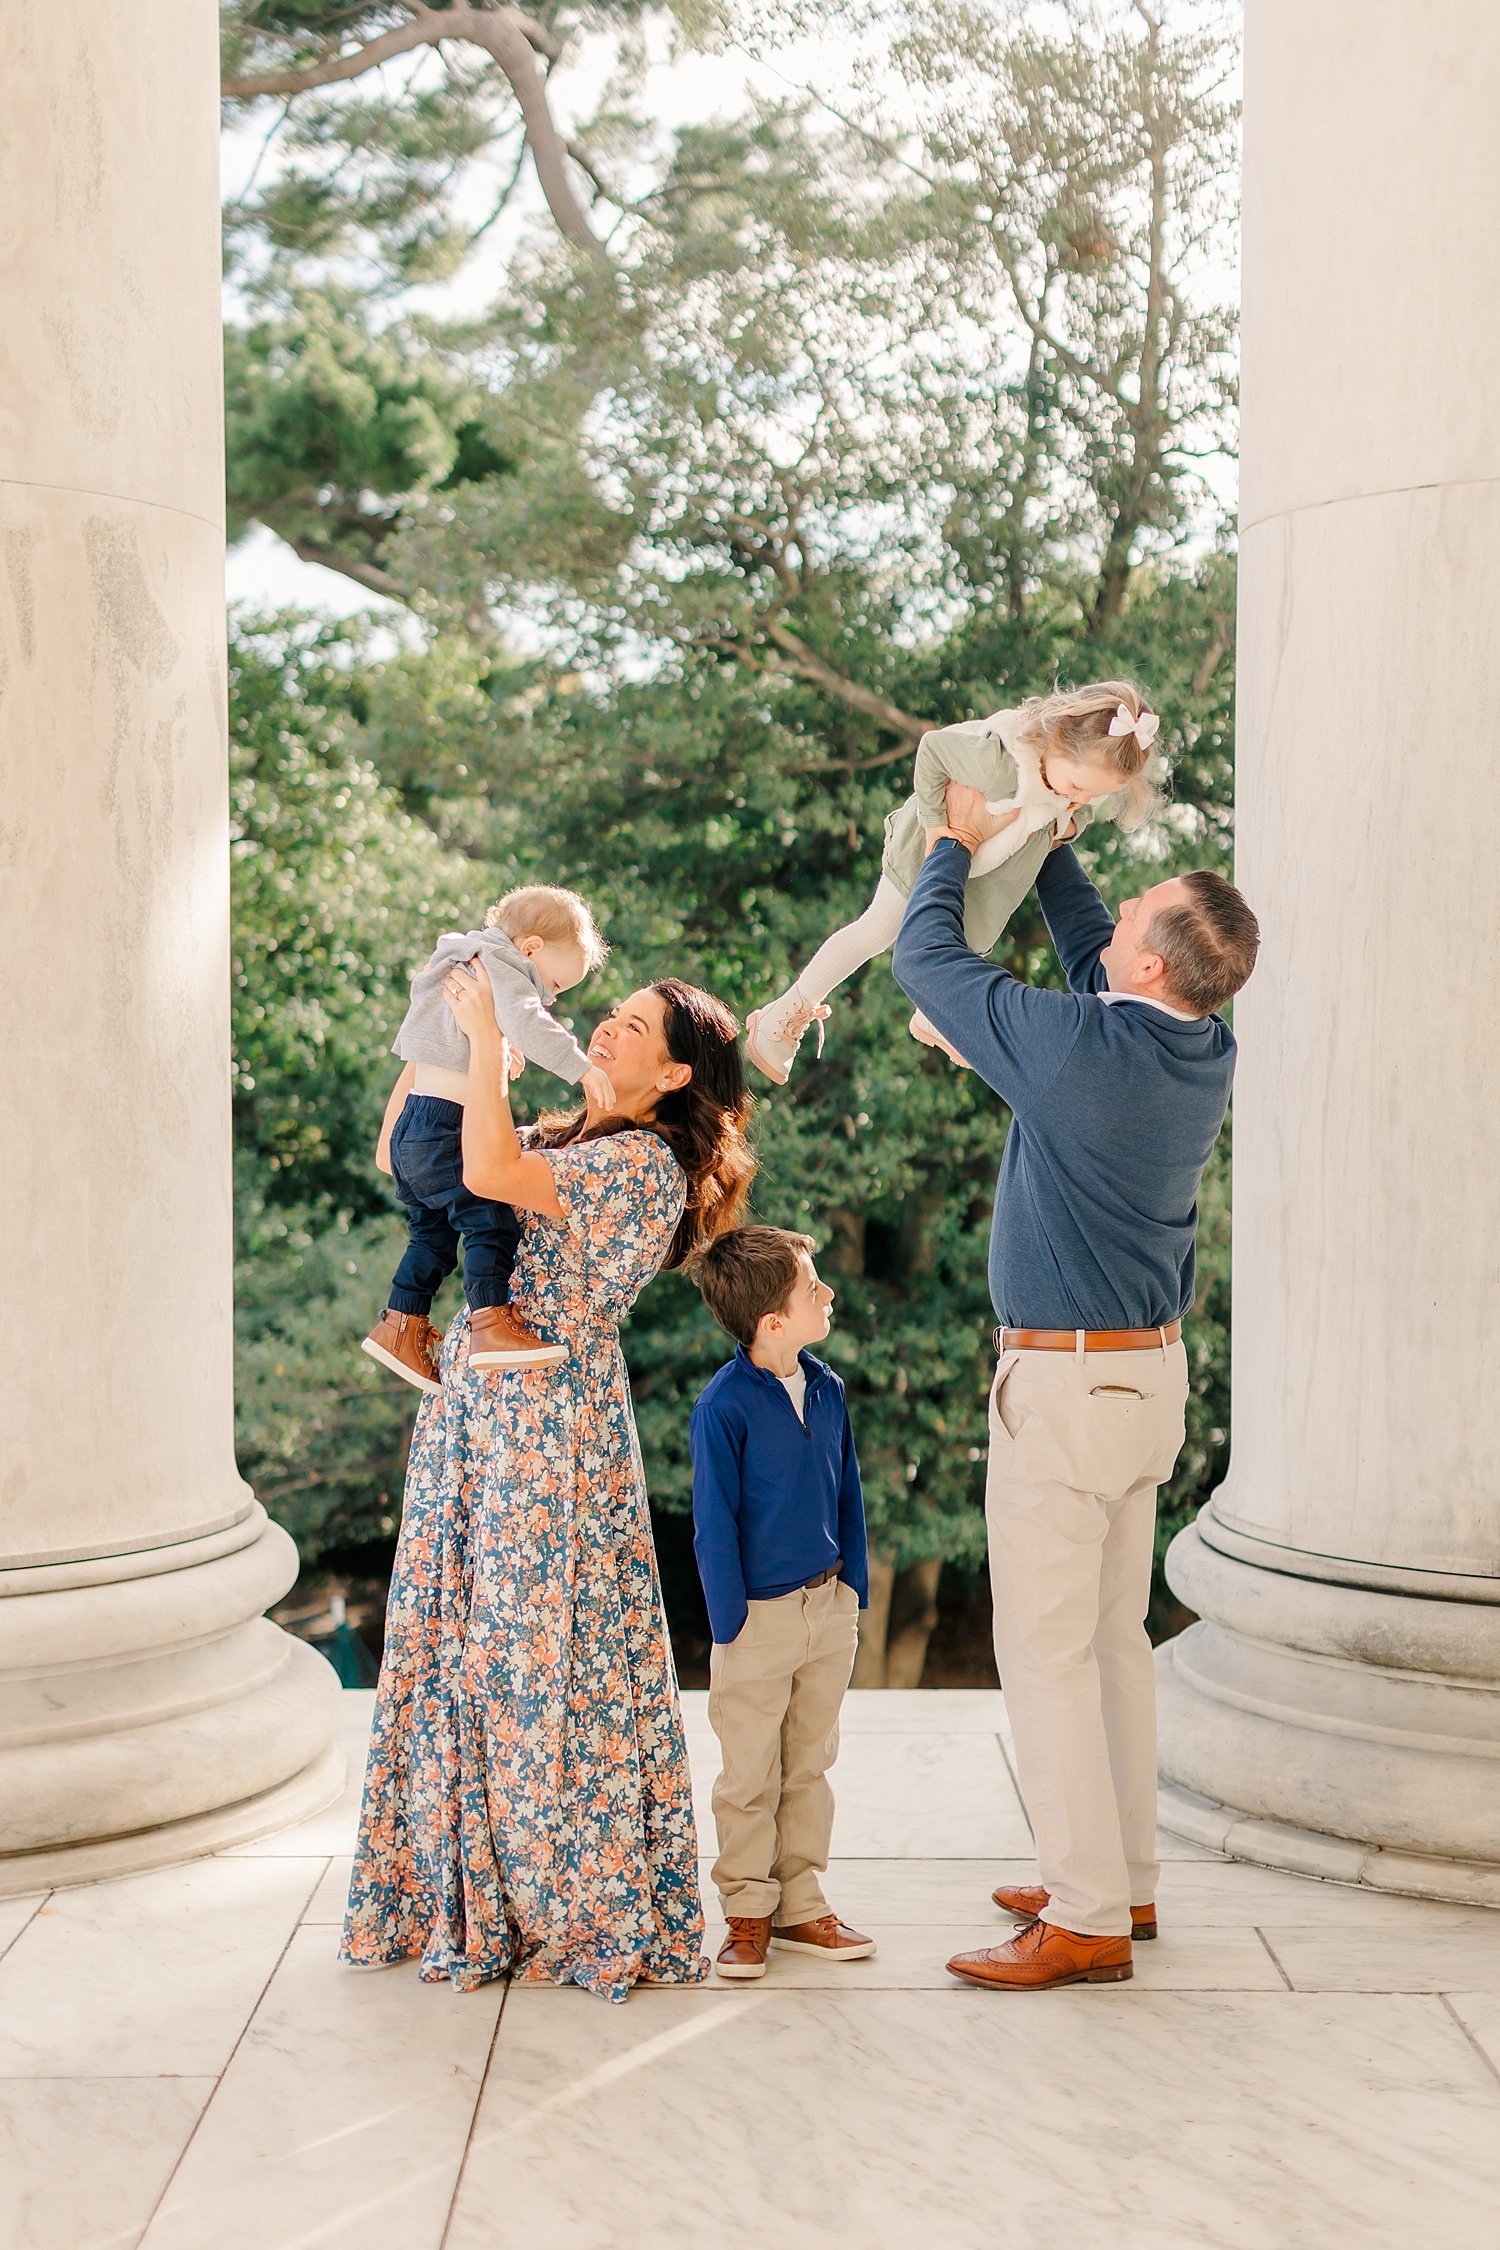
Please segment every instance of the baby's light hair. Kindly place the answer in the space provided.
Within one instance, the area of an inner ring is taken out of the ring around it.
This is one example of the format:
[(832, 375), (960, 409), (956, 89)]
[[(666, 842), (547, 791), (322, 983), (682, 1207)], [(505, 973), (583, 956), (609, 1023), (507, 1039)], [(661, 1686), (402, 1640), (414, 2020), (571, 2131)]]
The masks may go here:
[(597, 929), (590, 907), (578, 893), (561, 887), (530, 885), (511, 890), (485, 912), (484, 927), (499, 928), (515, 942), (532, 935), (547, 942), (570, 941), (577, 943), (583, 952), (587, 973), (599, 969), (610, 950)]
[(1106, 767), (1118, 775), (1127, 803), (1119, 825), (1128, 830), (1138, 828), (1155, 814), (1162, 802), (1156, 783), (1160, 768), (1153, 743), (1143, 744), (1134, 733), (1109, 733), (1110, 725), (1122, 704), (1134, 719), (1150, 712), (1151, 706), (1138, 686), (1125, 680), (1110, 680), (1073, 689), (1059, 689), (1048, 695), (1028, 698), (1019, 706), (1022, 737), (1043, 756), (1049, 747), (1069, 757)]

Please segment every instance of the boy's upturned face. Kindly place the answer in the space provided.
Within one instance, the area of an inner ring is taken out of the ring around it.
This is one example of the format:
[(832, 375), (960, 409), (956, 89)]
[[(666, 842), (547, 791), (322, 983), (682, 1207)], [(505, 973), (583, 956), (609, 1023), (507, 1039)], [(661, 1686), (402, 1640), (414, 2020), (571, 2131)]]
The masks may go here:
[(520, 940), (520, 950), (527, 954), (545, 983), (554, 996), (579, 984), (587, 973), (587, 959), (582, 945), (574, 939), (558, 939), (544, 940), (534, 936)]
[(811, 1257), (804, 1252), (799, 1255), (799, 1275), (784, 1309), (763, 1316), (759, 1332), (785, 1348), (799, 1351), (827, 1338), (830, 1328), (834, 1292), (818, 1275)]

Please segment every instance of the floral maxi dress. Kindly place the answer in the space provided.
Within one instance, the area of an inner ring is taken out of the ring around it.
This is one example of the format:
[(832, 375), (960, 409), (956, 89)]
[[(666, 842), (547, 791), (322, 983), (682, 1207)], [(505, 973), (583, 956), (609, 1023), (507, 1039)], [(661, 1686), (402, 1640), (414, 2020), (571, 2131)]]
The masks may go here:
[(564, 1364), (487, 1373), (467, 1370), (467, 1314), (452, 1322), (442, 1348), (443, 1396), (425, 1399), (415, 1427), (341, 1958), (358, 1966), (422, 1956), (421, 1976), (467, 1989), (508, 1972), (521, 1981), (573, 1982), (618, 2001), (638, 1979), (692, 1984), (707, 1975), (689, 1772), (618, 1322), (664, 1259), (684, 1203), (685, 1181), (674, 1156), (654, 1134), (638, 1130), (547, 1152), (564, 1217), (526, 1216), (511, 1297), (523, 1319), (571, 1347)]

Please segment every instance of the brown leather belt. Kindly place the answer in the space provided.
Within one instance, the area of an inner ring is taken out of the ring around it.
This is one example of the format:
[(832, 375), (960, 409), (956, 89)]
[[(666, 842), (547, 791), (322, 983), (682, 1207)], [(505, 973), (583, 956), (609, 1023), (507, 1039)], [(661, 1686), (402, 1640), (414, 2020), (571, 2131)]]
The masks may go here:
[(1179, 1319), (1160, 1327), (1103, 1331), (1009, 1328), (997, 1327), (993, 1333), (996, 1353), (1012, 1350), (1043, 1350), (1092, 1353), (1098, 1352), (1161, 1349), (1179, 1339), (1182, 1325)]
[(822, 1587), (841, 1574), (842, 1565), (841, 1561), (805, 1582), (802, 1590), (810, 1590)]

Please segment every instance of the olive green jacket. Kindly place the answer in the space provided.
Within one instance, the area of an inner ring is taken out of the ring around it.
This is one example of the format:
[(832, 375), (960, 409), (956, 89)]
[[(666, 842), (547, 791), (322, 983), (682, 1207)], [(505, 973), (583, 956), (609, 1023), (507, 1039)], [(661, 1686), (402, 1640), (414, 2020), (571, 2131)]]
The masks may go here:
[[(988, 955), (1031, 888), (1056, 837), (1056, 821), (1068, 811), (1064, 802), (1045, 789), (1036, 755), (1018, 742), (1019, 713), (1008, 709), (985, 719), (928, 731), (920, 740), (915, 761), (914, 792), (886, 821), (883, 872), (904, 895), (909, 895), (925, 855), (926, 830), (947, 825), (945, 790), (950, 779), (980, 790), (991, 805), (1021, 798), (1024, 813), (1014, 838), (1008, 830), (996, 842), (1006, 853), (996, 865), (972, 874), (966, 888), (966, 940), (975, 952)], [(1084, 806), (1074, 816), (1078, 828), (1085, 826), (1092, 808)]]

